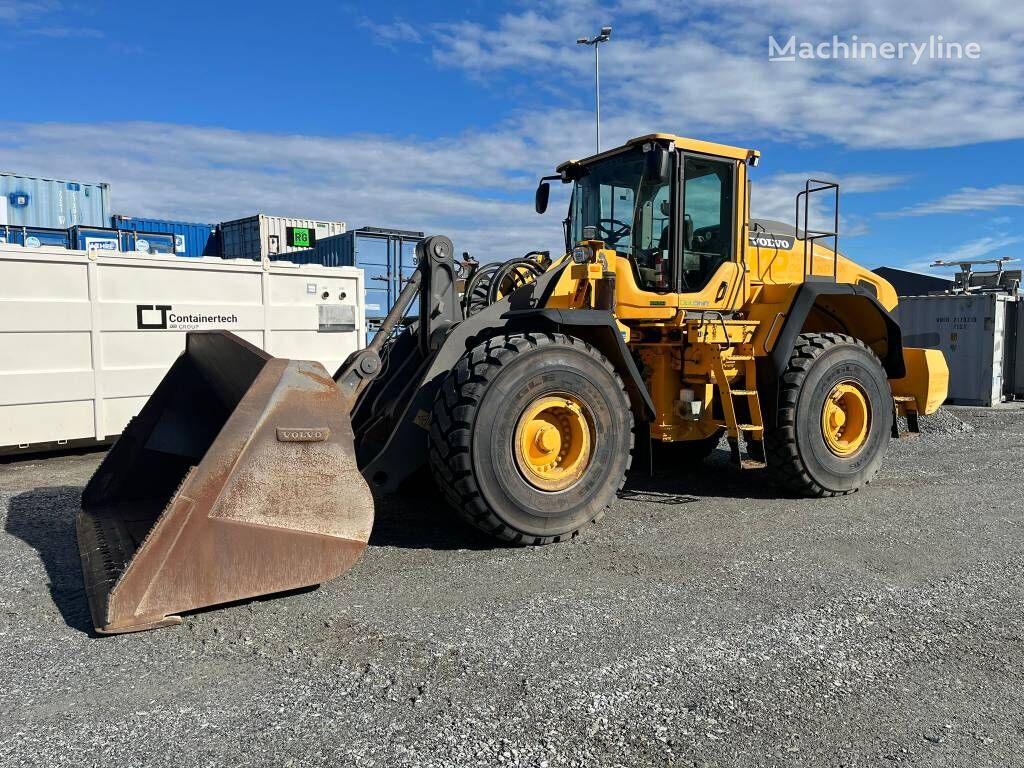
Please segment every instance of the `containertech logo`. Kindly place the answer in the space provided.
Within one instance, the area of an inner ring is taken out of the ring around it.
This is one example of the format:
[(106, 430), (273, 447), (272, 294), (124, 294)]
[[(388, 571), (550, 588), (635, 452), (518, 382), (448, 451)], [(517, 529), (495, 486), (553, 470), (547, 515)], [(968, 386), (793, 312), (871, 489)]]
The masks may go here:
[(219, 328), (238, 324), (238, 318), (236, 314), (211, 314), (175, 313), (172, 305), (136, 305), (137, 328), (141, 330), (194, 330), (205, 326)]

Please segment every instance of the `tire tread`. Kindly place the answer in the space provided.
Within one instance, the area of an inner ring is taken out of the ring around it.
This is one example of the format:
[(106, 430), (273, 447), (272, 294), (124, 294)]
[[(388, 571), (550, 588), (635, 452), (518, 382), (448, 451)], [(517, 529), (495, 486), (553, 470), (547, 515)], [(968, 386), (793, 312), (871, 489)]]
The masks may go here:
[[(766, 434), (764, 444), (769, 471), (777, 484), (799, 495), (814, 497), (832, 497), (848, 495), (857, 490), (832, 490), (826, 488), (812, 478), (801, 458), (797, 443), (797, 406), (804, 382), (817, 359), (830, 349), (845, 345), (853, 345), (868, 353), (881, 369), (882, 365), (876, 354), (861, 340), (848, 335), (832, 332), (819, 333), (804, 333), (799, 335), (787, 367), (781, 377), (776, 427)], [(869, 484), (872, 478), (868, 476), (863, 485)]]
[[(476, 411), (489, 387), (502, 368), (524, 353), (540, 347), (567, 346), (580, 351), (599, 363), (618, 382), (617, 392), (611, 395), (628, 415), (629, 453), (624, 471), (615, 492), (622, 490), (634, 453), (633, 415), (623, 382), (612, 364), (600, 351), (578, 338), (558, 333), (531, 332), (495, 336), (467, 352), (456, 364), (439, 390), (433, 405), (429, 441), (429, 457), (437, 486), (451, 507), (468, 524), (505, 542), (520, 545), (539, 545), (553, 543), (577, 536), (581, 528), (560, 535), (546, 536), (527, 535), (502, 521), (486, 503), (474, 475), (471, 452), (472, 431)], [(607, 506), (589, 521), (594, 524), (604, 516)]]

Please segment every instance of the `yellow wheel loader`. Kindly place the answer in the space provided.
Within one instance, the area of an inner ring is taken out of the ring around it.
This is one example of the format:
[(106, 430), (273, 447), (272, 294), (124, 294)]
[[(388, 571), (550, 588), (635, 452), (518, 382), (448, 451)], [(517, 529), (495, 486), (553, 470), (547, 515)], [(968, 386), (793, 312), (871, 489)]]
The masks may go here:
[[(568, 538), (601, 516), (623, 484), (635, 451), (652, 451), (670, 467), (702, 460), (725, 436), (733, 460), (743, 468), (763, 468), (784, 491), (816, 496), (852, 493), (873, 478), (902, 416), (911, 432), (945, 400), (948, 371), (939, 351), (906, 348), (891, 313), (898, 300), (889, 283), (844, 258), (838, 250), (838, 185), (810, 180), (797, 196), (793, 226), (750, 219), (748, 171), (760, 158), (756, 151), (656, 133), (584, 160), (565, 163), (537, 187), (536, 210), (546, 210), (551, 180), (573, 185), (565, 226), (566, 254), (553, 259), (543, 252), (459, 274), (450, 240), (435, 235), (418, 244), (418, 268), (369, 346), (351, 356), (333, 377), (317, 363), (275, 359), (227, 332), (189, 332), (185, 351), (109, 453), (83, 493), (78, 533), (88, 598), (97, 632), (129, 632), (178, 623), (186, 610), (322, 583), (353, 566), (368, 541), (373, 521), (373, 492), (391, 492), (428, 465), (439, 489), (464, 520), (506, 542), (542, 545)], [(824, 208), (834, 212), (829, 226), (815, 229), (807, 221)]]

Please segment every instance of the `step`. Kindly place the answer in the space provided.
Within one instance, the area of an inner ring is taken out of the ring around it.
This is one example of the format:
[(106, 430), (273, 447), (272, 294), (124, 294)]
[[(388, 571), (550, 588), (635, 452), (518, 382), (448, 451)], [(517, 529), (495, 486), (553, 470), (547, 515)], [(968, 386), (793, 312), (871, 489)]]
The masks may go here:
[(751, 432), (763, 432), (764, 428), (764, 425), (744, 424), (736, 424), (738, 431)]
[(739, 389), (732, 389), (731, 391), (733, 395), (740, 396), (752, 396), (758, 394), (757, 390)]
[(735, 438), (728, 438), (731, 460), (733, 464), (742, 470), (751, 470), (766, 469), (767, 465), (766, 461), (755, 459), (747, 455), (742, 455), (739, 446), (739, 441)]
[(727, 356), (723, 356), (722, 359), (728, 361), (753, 361), (755, 358), (751, 355), (729, 355)]

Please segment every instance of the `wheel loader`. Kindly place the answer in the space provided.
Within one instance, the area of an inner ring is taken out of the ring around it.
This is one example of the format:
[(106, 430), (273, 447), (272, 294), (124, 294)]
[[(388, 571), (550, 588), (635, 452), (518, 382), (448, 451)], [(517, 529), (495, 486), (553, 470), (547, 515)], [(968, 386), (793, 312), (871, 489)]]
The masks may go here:
[(536, 545), (565, 540), (600, 518), (625, 481), (634, 454), (648, 456), (670, 470), (698, 463), (725, 439), (733, 461), (742, 469), (764, 470), (784, 493), (829, 496), (854, 492), (873, 479), (891, 438), (917, 431), (918, 416), (934, 412), (945, 399), (949, 371), (939, 351), (905, 347), (893, 316), (897, 295), (887, 282), (839, 253), (838, 184), (810, 179), (796, 196), (793, 225), (751, 219), (748, 170), (758, 164), (758, 151), (655, 133), (580, 161), (565, 162), (537, 186), (536, 209), (545, 212), (552, 181), (572, 186), (563, 256), (538, 253), (461, 273), (448, 238), (429, 236), (418, 245), (418, 266), (368, 347), (351, 355), (333, 376), (318, 363), (277, 359), (225, 331), (190, 332), (185, 350), (110, 451), (84, 490), (77, 528), (88, 600), (98, 633), (130, 632), (179, 623), (184, 611), (322, 583), (352, 567), (367, 544), (373, 523), (374, 494), (391, 492), (429, 470), (441, 495), (471, 525), (511, 544)]

